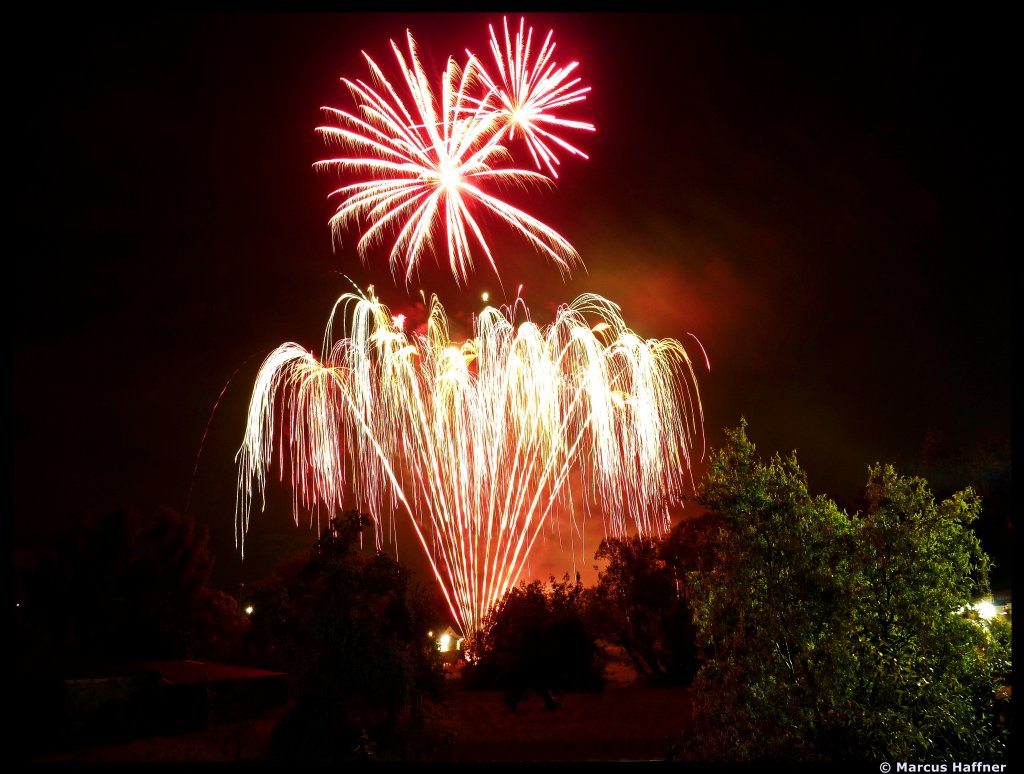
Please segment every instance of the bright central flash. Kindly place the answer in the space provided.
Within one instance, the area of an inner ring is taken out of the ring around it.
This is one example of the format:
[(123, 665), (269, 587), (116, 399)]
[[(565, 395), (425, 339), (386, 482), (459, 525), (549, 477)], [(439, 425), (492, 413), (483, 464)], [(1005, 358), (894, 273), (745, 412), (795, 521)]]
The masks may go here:
[(509, 134), (511, 139), (515, 139), (515, 129), (518, 128), (522, 129), (525, 126), (530, 127), (530, 119), (526, 111), (514, 107), (509, 114), (509, 119), (510, 127)]
[(238, 462), (237, 539), (243, 548), (255, 490), (265, 496), (266, 480), (278, 445), (282, 477), (290, 465), (296, 523), (301, 512), (330, 515), (354, 506), (373, 517), (378, 551), (398, 509), (407, 515), (463, 636), (473, 636), (524, 569), (531, 551), (557, 504), (572, 516), (574, 532), (581, 532), (576, 509), (598, 509), (607, 533), (659, 534), (670, 527), (669, 511), (692, 486), (690, 453), (696, 433), (702, 434), (702, 408), (690, 359), (677, 339), (642, 339), (627, 328), (615, 303), (589, 293), (558, 309), (553, 323), (543, 328), (529, 320), (516, 324), (512, 307), (486, 307), (474, 319), (474, 337), (461, 344), (452, 343), (445, 311), (435, 296), (431, 298), (425, 332), (407, 332), (375, 297), (352, 293), (342, 297), (334, 308), (345, 310), (345, 336), (332, 342), (333, 312), (321, 360), (295, 343), (285, 343), (268, 355), (257, 374)]
[(447, 162), (441, 164), (438, 175), (439, 183), (446, 191), (450, 193), (457, 190), (462, 181), (462, 177), (457, 168)]

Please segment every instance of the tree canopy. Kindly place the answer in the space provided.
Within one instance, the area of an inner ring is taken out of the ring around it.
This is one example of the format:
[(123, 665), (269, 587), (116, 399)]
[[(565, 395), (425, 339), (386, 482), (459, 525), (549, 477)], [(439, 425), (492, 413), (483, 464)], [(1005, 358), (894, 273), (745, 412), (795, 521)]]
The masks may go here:
[[(605, 641), (622, 649), (639, 674), (661, 683), (685, 683), (691, 680), (697, 668), (695, 633), (685, 580), (683, 551), (686, 544), (679, 540), (634, 536), (623, 538), (606, 538), (599, 546), (594, 558), (607, 563), (599, 573), (597, 586), (588, 591), (587, 615), (595, 632)], [(680, 533), (691, 525), (682, 521), (674, 532)]]
[(557, 709), (556, 693), (573, 691), (600, 691), (603, 686), (604, 660), (593, 633), (587, 625), (583, 610), (583, 588), (579, 575), (572, 579), (567, 575), (559, 582), (553, 576), (546, 585), (537, 580), (530, 583), (523, 581), (507, 593), (500, 605), (491, 612), (476, 644), (477, 661), (464, 671), (467, 686), (503, 690), (505, 702), (514, 710), (531, 691), (541, 697), (549, 709)]
[(1010, 733), (996, 705), (999, 682), (1009, 668), (1009, 626), (1004, 622), (981, 622), (962, 612), (977, 595), (987, 590), (989, 561), (971, 527), (981, 508), (978, 496), (966, 488), (937, 503), (924, 479), (901, 476), (890, 464), (869, 466), (862, 513), (845, 513), (826, 497), (811, 495), (795, 454), (760, 459), (743, 423), (727, 432), (727, 444), (713, 454), (698, 499), (717, 519), (717, 529), (704, 533), (705, 565), (688, 576), (698, 636), (707, 658), (693, 685), (694, 725), (685, 756), (721, 760), (1003, 760)]
[(212, 567), (206, 530), (190, 517), (164, 507), (144, 507), (127, 505), (84, 513), (19, 580), (25, 596), (16, 631), (19, 657), (41, 665), (64, 659), (104, 661), (197, 658), (228, 661), (235, 654), (248, 625), (232, 597), (206, 586)]
[(252, 627), (248, 641), (249, 659), (254, 665), (286, 671), (293, 681), (291, 706), (272, 734), (272, 754), (280, 760), (339, 761), (388, 755), (390, 750), (405, 743), (404, 734), (418, 725), (422, 700), (441, 698), (445, 681), (436, 644), (428, 635), (441, 615), (432, 595), (414, 581), (412, 573), (387, 555), (359, 550), (359, 537), (367, 518), (353, 510), (333, 519), (309, 554), (283, 562), (278, 571), (252, 587)]

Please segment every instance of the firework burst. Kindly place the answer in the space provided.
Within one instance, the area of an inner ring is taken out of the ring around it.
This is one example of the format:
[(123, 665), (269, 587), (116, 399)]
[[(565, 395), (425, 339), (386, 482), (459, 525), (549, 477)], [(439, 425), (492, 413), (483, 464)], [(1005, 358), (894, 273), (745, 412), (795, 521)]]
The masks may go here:
[[(250, 404), (246, 431), (238, 456), (237, 540), (243, 545), (255, 492), (265, 493), (265, 476), (273, 461), (276, 430), (282, 474), (290, 468), (296, 522), (301, 510), (338, 513), (350, 488), (358, 507), (374, 517), (378, 549), (384, 525), (397, 511), (407, 515), (463, 634), (473, 635), (520, 573), (554, 506), (573, 508), (575, 485), (585, 508), (600, 507), (607, 533), (621, 534), (634, 525), (642, 534), (659, 533), (670, 525), (668, 510), (692, 484), (690, 452), (702, 427), (702, 410), (691, 361), (679, 341), (643, 339), (627, 328), (615, 303), (589, 293), (558, 309), (554, 322), (544, 328), (532, 322), (522, 300), (502, 309), (487, 307), (474, 319), (474, 337), (460, 344), (452, 343), (443, 306), (433, 297), (424, 333), (411, 333), (371, 294), (343, 295), (332, 312), (320, 357), (291, 342), (274, 349), (261, 366)], [(339, 309), (344, 320), (343, 336), (334, 342), (331, 335)], [(527, 319), (516, 324), (516, 309)]]
[(559, 114), (563, 108), (584, 101), (591, 87), (581, 86), (581, 77), (569, 79), (579, 62), (573, 62), (561, 68), (551, 61), (556, 46), (552, 40), (553, 31), (549, 31), (532, 63), (533, 27), (524, 32), (525, 20), (521, 18), (519, 28), (513, 40), (505, 17), (503, 47), (494, 29), (490, 26), (490, 47), (499, 77), (493, 78), (481, 67), (481, 77), (490, 90), (483, 105), (494, 111), (502, 122), (499, 136), (506, 135), (513, 142), (520, 133), (538, 169), (546, 168), (553, 177), (558, 177), (556, 165), (561, 164), (554, 151), (553, 145), (585, 159), (587, 155), (554, 133), (564, 129), (594, 131), (596, 127), (591, 123), (563, 118)]
[(314, 168), (332, 169), (352, 181), (331, 193), (342, 200), (330, 222), (336, 235), (349, 228), (363, 229), (356, 248), (365, 261), (373, 247), (391, 237), (390, 264), (393, 275), (402, 268), (408, 285), (425, 253), (445, 251), (455, 279), (463, 284), (474, 265), (473, 248), (475, 244), (498, 274), (498, 269), (479, 217), (484, 214), (506, 225), (554, 263), (564, 274), (580, 261), (571, 243), (545, 224), (497, 196), (492, 189), (551, 184), (551, 179), (539, 173), (510, 166), (511, 157), (501, 142), (503, 123), (501, 114), (493, 109), (478, 60), (471, 56), (464, 68), (450, 58), (440, 79), (440, 95), (435, 94), (420, 59), (412, 32), (407, 33), (408, 57), (391, 41), (404, 87), (404, 97), (372, 59), (363, 53), (378, 89), (361, 80), (341, 79), (356, 103), (355, 112), (323, 107), (334, 124), (316, 129), (330, 143), (338, 143), (352, 155), (317, 161)]

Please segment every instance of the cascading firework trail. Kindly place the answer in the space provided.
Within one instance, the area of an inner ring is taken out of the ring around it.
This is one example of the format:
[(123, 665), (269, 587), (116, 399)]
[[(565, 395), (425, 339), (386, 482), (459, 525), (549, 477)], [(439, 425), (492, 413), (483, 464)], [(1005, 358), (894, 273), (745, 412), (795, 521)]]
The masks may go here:
[[(296, 522), (301, 509), (342, 511), (347, 487), (375, 522), (378, 549), (385, 519), (399, 510), (408, 516), (460, 628), (469, 637), (478, 632), (490, 610), (515, 583), (554, 506), (573, 506), (573, 486), (580, 486), (584, 507), (600, 507), (608, 533), (621, 534), (632, 525), (646, 535), (669, 527), (669, 509), (691, 485), (691, 451), (704, 419), (691, 360), (677, 339), (642, 339), (625, 326), (616, 304), (589, 293), (560, 308), (548, 327), (535, 325), (521, 299), (502, 309), (487, 306), (474, 320), (474, 336), (460, 345), (451, 342), (444, 308), (433, 296), (424, 333), (410, 333), (371, 292), (367, 295), (351, 293), (340, 297), (330, 316), (320, 358), (295, 343), (282, 344), (267, 357), (258, 372), (238, 461), (237, 539), (243, 547), (255, 491), (265, 494), (266, 474), (273, 462), (276, 430), (282, 476), (290, 468)], [(340, 308), (344, 322), (342, 338), (332, 342), (331, 333)], [(526, 320), (516, 325), (517, 308)]]
[(342, 200), (330, 222), (336, 237), (347, 228), (363, 229), (356, 248), (365, 261), (373, 248), (394, 234), (389, 256), (392, 275), (402, 266), (408, 286), (424, 254), (445, 251), (456, 281), (465, 283), (474, 265), (473, 244), (477, 245), (498, 275), (498, 268), (479, 217), (493, 218), (511, 228), (565, 274), (581, 263), (578, 253), (566, 239), (539, 220), (497, 196), (494, 189), (552, 184), (552, 179), (539, 172), (512, 166), (512, 156), (503, 141), (521, 134), (539, 170), (542, 162), (556, 176), (550, 142), (585, 158), (583, 153), (553, 134), (550, 129), (594, 129), (593, 125), (554, 116), (561, 108), (583, 100), (589, 88), (574, 88), (580, 79), (565, 82), (577, 63), (558, 69), (549, 60), (554, 48), (549, 34), (532, 69), (529, 64), (530, 37), (523, 38), (522, 25), (513, 51), (505, 22), (507, 63), (502, 60), (492, 27), (491, 44), (500, 77), (493, 80), (472, 53), (462, 68), (450, 57), (440, 79), (440, 95), (436, 94), (421, 62), (413, 35), (407, 31), (408, 59), (392, 40), (391, 44), (405, 88), (403, 96), (371, 58), (363, 53), (378, 89), (361, 80), (342, 79), (357, 106), (354, 113), (330, 107), (321, 108), (334, 123), (316, 128), (326, 141), (351, 151), (351, 155), (317, 161), (313, 168), (335, 171), (343, 178), (352, 180), (331, 193)]

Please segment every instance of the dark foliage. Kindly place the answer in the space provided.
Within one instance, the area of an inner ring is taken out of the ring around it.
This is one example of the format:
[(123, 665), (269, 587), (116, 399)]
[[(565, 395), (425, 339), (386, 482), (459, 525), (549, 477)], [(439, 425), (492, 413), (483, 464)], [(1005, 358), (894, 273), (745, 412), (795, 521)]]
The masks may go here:
[(440, 615), (431, 595), (411, 581), (411, 573), (388, 556), (358, 549), (364, 519), (354, 511), (332, 521), (307, 557), (288, 560), (273, 575), (250, 589), (253, 610), (248, 649), (252, 665), (287, 671), (293, 682), (291, 706), (272, 733), (272, 754), (276, 759), (294, 761), (342, 761), (386, 756), (421, 719), (422, 701), (442, 697), (444, 679), (437, 647), (427, 634)]
[(696, 633), (685, 580), (686, 562), (691, 561), (684, 532), (693, 530), (692, 523), (680, 522), (673, 534), (663, 540), (651, 537), (609, 538), (602, 541), (594, 558), (608, 562), (599, 574), (598, 585), (588, 593), (587, 616), (594, 631), (604, 640), (622, 649), (640, 674), (660, 683), (671, 684), (688, 684), (692, 679), (698, 667)]
[(558, 709), (557, 695), (565, 692), (582, 691), (599, 692), (604, 686), (604, 659), (595, 637), (586, 624), (583, 613), (583, 587), (578, 574), (573, 582), (567, 573), (561, 582), (551, 578), (547, 585), (536, 580), (531, 583), (522, 582), (511, 590), (491, 615), (475, 643), (476, 662), (465, 667), (462, 673), (466, 687), (504, 691), (504, 701), (514, 710), (531, 691), (541, 697), (549, 709)]
[(142, 509), (126, 505), (113, 510), (88, 513), (18, 580), (20, 598), (15, 633), (17, 655), (22, 664), (50, 665), (67, 659), (79, 662), (180, 659), (229, 660), (236, 654), (248, 624), (232, 597), (205, 586), (213, 565), (208, 552), (207, 533), (193, 519), (166, 508)]

